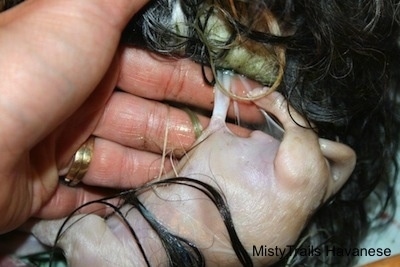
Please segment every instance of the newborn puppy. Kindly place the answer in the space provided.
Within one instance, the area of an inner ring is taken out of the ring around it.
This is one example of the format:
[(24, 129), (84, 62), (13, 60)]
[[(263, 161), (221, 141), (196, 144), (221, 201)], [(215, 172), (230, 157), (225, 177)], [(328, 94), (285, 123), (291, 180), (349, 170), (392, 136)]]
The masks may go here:
[[(137, 198), (129, 195), (119, 211), (105, 220), (95, 215), (74, 215), (64, 225), (64, 220), (38, 222), (31, 232), (44, 243), (57, 246), (63, 249), (68, 262), (71, 266), (155, 266), (171, 266), (176, 264), (163, 247), (166, 243), (179, 249), (186, 246), (188, 256), (181, 259), (185, 266), (228, 266), (265, 266), (275, 262), (289, 252), (288, 246), (294, 244), (311, 214), (344, 184), (354, 168), (355, 154), (350, 148), (342, 144), (318, 138), (314, 131), (296, 125), (290, 116), (295, 116), (298, 122), (303, 120), (295, 111), (289, 114), (285, 99), (278, 93), (273, 93), (257, 101), (258, 105), (278, 118), (285, 130), (282, 142), (261, 131), (253, 131), (249, 137), (238, 137), (226, 127), (225, 120), (230, 101), (218, 84), (215, 89), (215, 105), (210, 124), (173, 172), (141, 190)], [(218, 79), (225, 90), (234, 87), (235, 76), (228, 72), (218, 72)], [(281, 248), (283, 254), (268, 256), (254, 255), (254, 249), (264, 246)], [(159, 232), (168, 231), (177, 239), (171, 242)], [(208, 186), (214, 187), (221, 200), (215, 199)], [(158, 223), (154, 224), (143, 213), (150, 213)], [(196, 253), (190, 250), (194, 250), (202, 256), (196, 259)], [(226, 205), (225, 209), (220, 208), (222, 204)], [(145, 206), (146, 212), (140, 211)]]
[[(63, 248), (70, 266), (170, 266), (253, 266), (269, 265), (289, 255), (281, 264), (293, 264), (292, 258), (311, 266), (347, 266), (351, 260), (326, 256), (321, 246), (321, 256), (300, 255), (286, 246), (319, 246), (333, 244), (356, 246), (362, 232), (366, 228), (365, 209), (366, 198), (389, 173), (389, 166), (397, 148), (397, 143), (389, 138), (396, 133), (388, 126), (388, 114), (395, 110), (390, 98), (385, 97), (387, 61), (381, 57), (394, 49), (390, 37), (380, 35), (393, 26), (388, 5), (372, 0), (355, 6), (351, 1), (270, 1), (198, 0), (180, 1), (154, 0), (134, 18), (127, 29), (124, 41), (171, 57), (188, 57), (212, 69), (215, 94), (215, 106), (210, 125), (171, 173), (145, 186), (121, 193), (123, 205), (115, 206), (105, 200), (98, 201), (116, 212), (105, 219), (94, 215), (72, 215), (64, 220), (38, 222), (31, 230), (44, 244)], [(256, 130), (246, 138), (236, 136), (226, 128), (225, 119), (230, 100), (251, 101), (264, 112), (276, 118), (285, 130), (281, 139)], [(234, 88), (238, 81), (243, 82), (249, 90), (243, 94)], [(355, 165), (355, 153), (350, 147), (321, 137), (350, 144), (356, 151), (361, 160)], [(252, 88), (242, 75), (258, 82), (262, 87)], [(356, 170), (343, 190), (332, 199), (350, 176), (354, 166)], [(272, 254), (262, 254), (263, 248), (276, 248)], [(306, 238), (296, 243), (302, 231)], [(354, 8), (342, 8), (348, 4)], [(329, 205), (323, 205), (330, 198)]]

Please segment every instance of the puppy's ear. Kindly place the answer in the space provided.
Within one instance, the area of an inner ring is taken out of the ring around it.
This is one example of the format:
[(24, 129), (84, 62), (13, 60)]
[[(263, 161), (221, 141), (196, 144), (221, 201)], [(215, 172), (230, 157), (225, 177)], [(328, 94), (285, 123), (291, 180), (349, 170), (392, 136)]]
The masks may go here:
[(319, 141), (321, 150), (329, 165), (331, 179), (330, 179), (326, 196), (326, 199), (330, 197), (338, 191), (346, 182), (350, 176), (354, 169), (356, 162), (356, 155), (354, 151), (348, 146), (341, 143), (325, 139), (320, 138)]

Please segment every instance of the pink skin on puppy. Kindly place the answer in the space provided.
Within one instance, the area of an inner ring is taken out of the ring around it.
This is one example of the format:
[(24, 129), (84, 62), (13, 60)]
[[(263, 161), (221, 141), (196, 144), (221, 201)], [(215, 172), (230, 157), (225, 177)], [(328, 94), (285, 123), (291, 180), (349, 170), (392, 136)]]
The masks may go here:
[[(253, 131), (249, 137), (238, 137), (227, 128), (225, 120), (230, 100), (217, 85), (215, 89), (215, 102), (213, 114), (209, 125), (187, 154), (175, 168), (173, 173), (160, 179), (175, 177), (189, 177), (208, 184), (218, 189), (225, 199), (230, 210), (236, 232), (244, 247), (252, 259), (255, 266), (270, 264), (277, 261), (282, 255), (276, 255), (269, 257), (253, 255), (253, 248), (263, 246), (284, 248), (295, 243), (310, 216), (322, 204), (342, 187), (354, 168), (356, 158), (352, 149), (343, 144), (319, 138), (314, 131), (298, 125), (307, 126), (306, 120), (293, 110), (279, 93), (274, 92), (254, 102), (258, 106), (278, 119), (284, 130), (282, 142), (260, 131)], [(207, 266), (226, 266), (239, 264), (226, 228), (214, 203), (203, 192), (188, 186), (171, 185), (154, 187), (142, 193), (139, 198), (146, 208), (155, 215), (158, 221), (171, 232), (195, 244), (204, 255)], [(114, 215), (105, 220), (95, 215), (78, 215), (72, 217), (57, 244), (63, 249), (70, 266), (145, 266), (145, 262), (137, 244), (120, 217)], [(152, 266), (166, 266), (168, 262), (164, 249), (156, 233), (136, 210), (129, 205), (124, 205), (121, 210), (135, 231)], [(52, 246), (64, 219), (55, 221), (39, 221), (31, 230), (42, 242)], [(231, 89), (233, 77), (230, 73), (219, 73), (219, 79), (223, 87)]]

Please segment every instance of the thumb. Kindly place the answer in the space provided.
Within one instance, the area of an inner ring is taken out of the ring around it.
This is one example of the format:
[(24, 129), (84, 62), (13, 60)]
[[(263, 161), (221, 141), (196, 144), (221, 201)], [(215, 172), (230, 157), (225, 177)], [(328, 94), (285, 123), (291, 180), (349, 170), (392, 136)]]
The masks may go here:
[(0, 48), (0, 68), (2, 72), (0, 82), (0, 94), (5, 98), (0, 103), (0, 123), (4, 126), (0, 134), (10, 137), (7, 141), (7, 146), (16, 147), (22, 150), (28, 149), (41, 140), (74, 112), (86, 99), (93, 91), (100, 82), (107, 71), (114, 57), (122, 30), (130, 18), (145, 4), (148, 0), (98, 0), (94, 1), (48, 0), (25, 1), (17, 6), (0, 14), (0, 34), (2, 41)]
[[(150, 0), (138, 0), (134, 1), (128, 0), (116, 0), (112, 1), (102, 0), (97, 1), (81, 1), (83, 3), (79, 3), (80, 1), (75, 1), (85, 8), (85, 5), (89, 5), (96, 6), (101, 13), (104, 13), (106, 19), (110, 20), (110, 24), (111, 23), (120, 28), (125, 26), (131, 17), (142, 7)], [(0, 2), (0, 12), (6, 9), (9, 9), (25, 1), (23, 0), (4, 0)], [(36, 1), (35, 5), (39, 4), (48, 5), (50, 1), (52, 5), (53, 4), (58, 4), (71, 6), (77, 3), (71, 3), (71, 1), (53, 1), (45, 0), (43, 1)]]

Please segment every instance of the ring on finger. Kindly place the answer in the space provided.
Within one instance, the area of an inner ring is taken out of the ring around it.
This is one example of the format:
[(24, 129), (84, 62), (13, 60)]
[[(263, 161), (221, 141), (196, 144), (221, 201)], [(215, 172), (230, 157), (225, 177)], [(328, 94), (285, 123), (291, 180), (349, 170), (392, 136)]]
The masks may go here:
[(199, 118), (195, 112), (194, 112), (190, 109), (186, 107), (184, 110), (188, 115), (192, 123), (194, 132), (196, 139), (200, 137), (203, 131), (203, 128), (200, 122)]
[(94, 137), (90, 137), (77, 151), (74, 156), (70, 167), (66, 175), (62, 177), (64, 183), (70, 186), (75, 186), (80, 183), (87, 172), (91, 161), (93, 156), (94, 142)]

